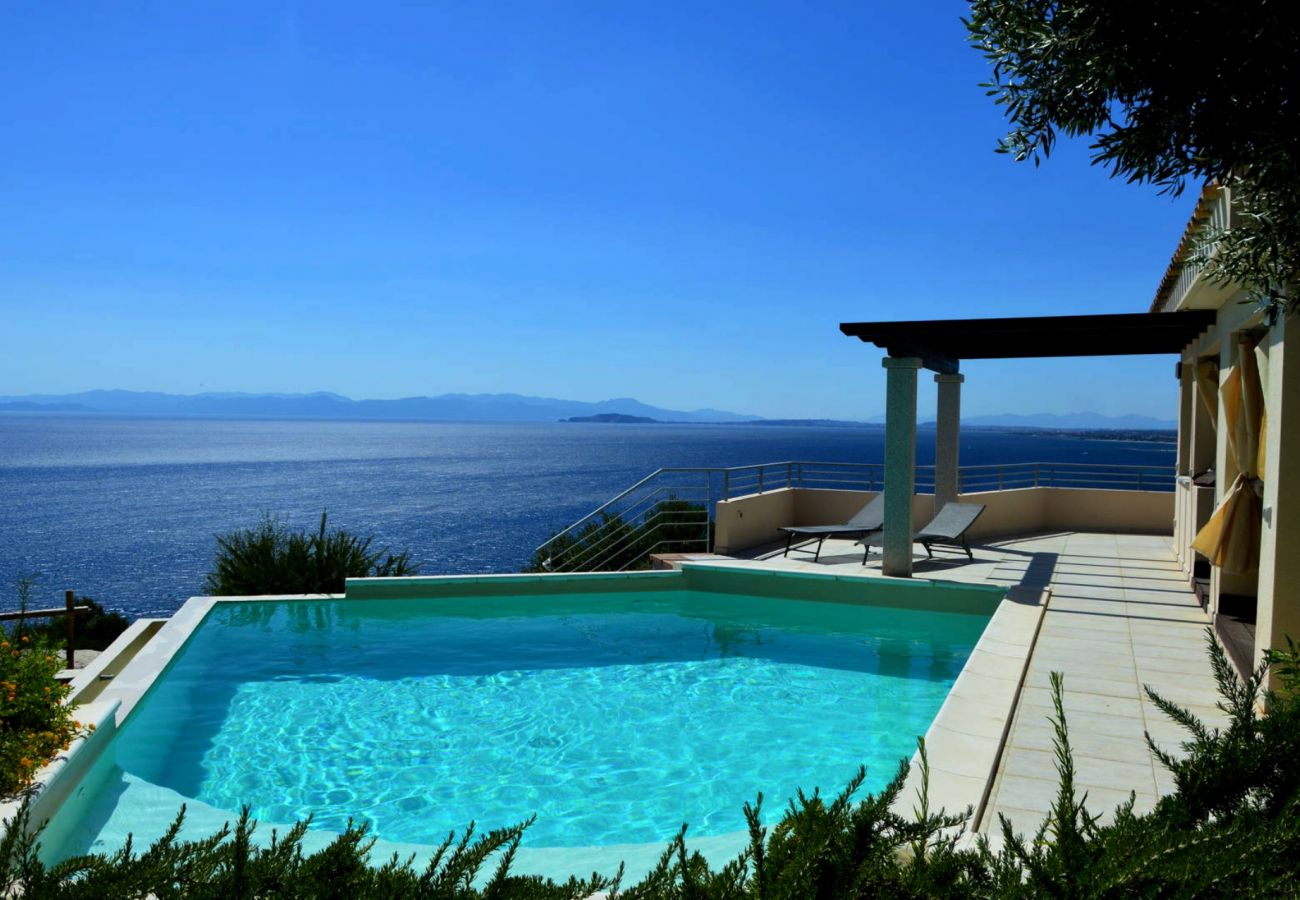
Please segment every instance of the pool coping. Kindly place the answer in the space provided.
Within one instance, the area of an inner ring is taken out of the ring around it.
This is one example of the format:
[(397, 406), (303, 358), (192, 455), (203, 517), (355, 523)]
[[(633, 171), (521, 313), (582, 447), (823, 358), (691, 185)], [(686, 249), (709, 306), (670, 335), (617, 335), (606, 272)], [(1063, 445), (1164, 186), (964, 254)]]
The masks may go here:
[[(956, 811), (971, 807), (975, 812), (970, 827), (978, 820), (996, 775), (997, 765), (1041, 619), (1045, 597), (1013, 596), (1005, 592), (924, 737), (929, 767), (929, 808)], [(79, 774), (93, 764), (112, 737), (217, 603), (287, 602), (356, 599), (400, 598), (405, 591), (445, 586), (450, 589), (470, 584), (497, 586), (564, 579), (572, 583), (573, 572), (515, 575), (418, 576), (404, 579), (348, 579), (346, 594), (262, 595), (235, 597), (192, 597), (138, 651), (92, 703), (80, 705), (97, 719), (96, 740), (82, 740), (40, 774), (38, 796), (48, 796), (49, 815), (31, 817), (34, 824), (51, 817), (77, 784)], [(933, 587), (948, 593), (990, 593), (990, 586), (861, 576), (799, 572), (777, 573), (761, 566), (711, 565), (704, 561), (683, 561), (683, 568), (704, 573), (749, 574), (791, 579), (882, 586), (890, 583), (907, 593)], [(583, 583), (652, 581), (683, 576), (683, 571), (667, 571), (626, 573), (582, 573)], [(921, 785), (920, 753), (913, 756), (904, 788), (894, 808), (901, 814), (910, 814)], [(896, 600), (882, 605), (902, 605)]]
[(80, 705), (95, 702), (111, 680), (148, 644), (168, 620), (164, 618), (142, 618), (135, 621), (92, 661), (82, 669), (71, 670), (75, 673), (69, 683), (69, 704)]
[(961, 831), (973, 835), (983, 817), (991, 794), (1050, 595), (1049, 590), (1013, 588), (999, 605), (924, 737), (925, 761), (919, 748), (911, 759), (903, 789), (893, 806), (893, 811), (906, 817), (920, 812), (923, 795), (929, 812), (970, 813)]

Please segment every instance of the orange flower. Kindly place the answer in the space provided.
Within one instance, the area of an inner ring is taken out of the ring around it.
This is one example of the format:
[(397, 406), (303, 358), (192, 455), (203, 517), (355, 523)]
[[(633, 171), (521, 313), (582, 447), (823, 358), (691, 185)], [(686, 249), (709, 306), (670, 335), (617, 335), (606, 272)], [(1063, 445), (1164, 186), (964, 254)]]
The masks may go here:
[(25, 635), (21, 637), (21, 642), (25, 644), (30, 643), (30, 640), (28, 636)]
[(18, 650), (14, 650), (13, 652), (12, 650), (11, 656), (16, 659), (20, 657), (20, 653)]
[(22, 757), (19, 761), (20, 765), (25, 768), (28, 768), (32, 766), (32, 761), (26, 757)]

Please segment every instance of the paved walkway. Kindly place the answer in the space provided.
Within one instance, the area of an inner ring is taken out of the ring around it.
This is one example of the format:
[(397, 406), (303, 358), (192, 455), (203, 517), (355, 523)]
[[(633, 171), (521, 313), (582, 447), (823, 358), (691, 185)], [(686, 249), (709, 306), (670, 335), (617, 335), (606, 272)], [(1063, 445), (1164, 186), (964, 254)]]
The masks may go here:
[(1004, 814), (1021, 830), (1031, 831), (1042, 819), (1057, 792), (1049, 673), (1064, 673), (1064, 704), (1079, 787), (1087, 792), (1090, 810), (1107, 813), (1135, 791), (1137, 811), (1149, 810), (1158, 796), (1173, 789), (1172, 778), (1148, 750), (1143, 735), (1148, 732), (1164, 748), (1175, 752), (1187, 734), (1153, 706), (1142, 689), (1146, 685), (1217, 725), (1223, 716), (1214, 706), (1218, 696), (1207, 656), (1205, 630), (1208, 620), (1179, 571), (1167, 538), (1108, 534), (1069, 534), (1004, 544), (1012, 552), (996, 569), (992, 578), (1013, 583), (1023, 577), (1046, 578), (1051, 594), (990, 803), (981, 829), (997, 828), (997, 814)]
[[(974, 562), (941, 550), (941, 560), (929, 561), (920, 553), (914, 570), (917, 577), (1050, 588), (1051, 596), (980, 830), (998, 829), (996, 813), (1006, 814), (1019, 831), (1032, 831), (1042, 820), (1056, 793), (1049, 673), (1056, 670), (1064, 674), (1064, 703), (1074, 754), (1077, 784), (1087, 793), (1091, 812), (1108, 812), (1135, 792), (1138, 811), (1151, 808), (1158, 796), (1173, 789), (1172, 779), (1144, 744), (1146, 731), (1164, 748), (1175, 752), (1187, 735), (1155, 708), (1141, 689), (1145, 684), (1217, 726), (1224, 717), (1215, 707), (1218, 697), (1206, 651), (1205, 630), (1209, 622), (1178, 569), (1168, 537), (1067, 532), (999, 541), (975, 548)], [(850, 541), (828, 541), (819, 562), (793, 552), (788, 559), (769, 549), (751, 556), (775, 567), (880, 575), (878, 556), (862, 566), (860, 549)]]

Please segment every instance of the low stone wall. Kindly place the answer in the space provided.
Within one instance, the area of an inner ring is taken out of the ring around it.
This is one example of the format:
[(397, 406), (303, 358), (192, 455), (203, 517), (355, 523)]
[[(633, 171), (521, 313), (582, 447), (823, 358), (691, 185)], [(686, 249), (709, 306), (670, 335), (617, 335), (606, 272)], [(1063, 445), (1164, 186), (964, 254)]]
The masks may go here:
[(714, 552), (725, 555), (781, 539), (780, 526), (799, 524), (795, 519), (795, 496), (799, 489), (780, 489), (718, 502), (715, 507)]
[[(963, 494), (960, 501), (985, 504), (986, 510), (969, 532), (969, 538), (978, 539), (1043, 531), (1066, 530), (1130, 533), (1172, 534), (1175, 494), (1164, 492), (1039, 487)], [(858, 491), (788, 488), (718, 502), (715, 515), (715, 552), (725, 555), (785, 540), (781, 526), (845, 522), (876, 494)], [(933, 516), (933, 495), (913, 496), (913, 521), (918, 528)]]

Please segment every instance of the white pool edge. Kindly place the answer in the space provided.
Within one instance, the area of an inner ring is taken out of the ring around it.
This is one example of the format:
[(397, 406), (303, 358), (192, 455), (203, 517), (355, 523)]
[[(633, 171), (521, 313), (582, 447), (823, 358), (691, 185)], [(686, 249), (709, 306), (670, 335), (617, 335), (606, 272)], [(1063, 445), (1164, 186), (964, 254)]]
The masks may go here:
[(1047, 590), (1014, 589), (1002, 600), (923, 738), (929, 770), (928, 784), (924, 775), (920, 750), (913, 755), (903, 789), (892, 809), (902, 816), (917, 814), (924, 785), (930, 814), (943, 810), (948, 813), (972, 812), (963, 831), (975, 833), (987, 805), (1049, 597)]

